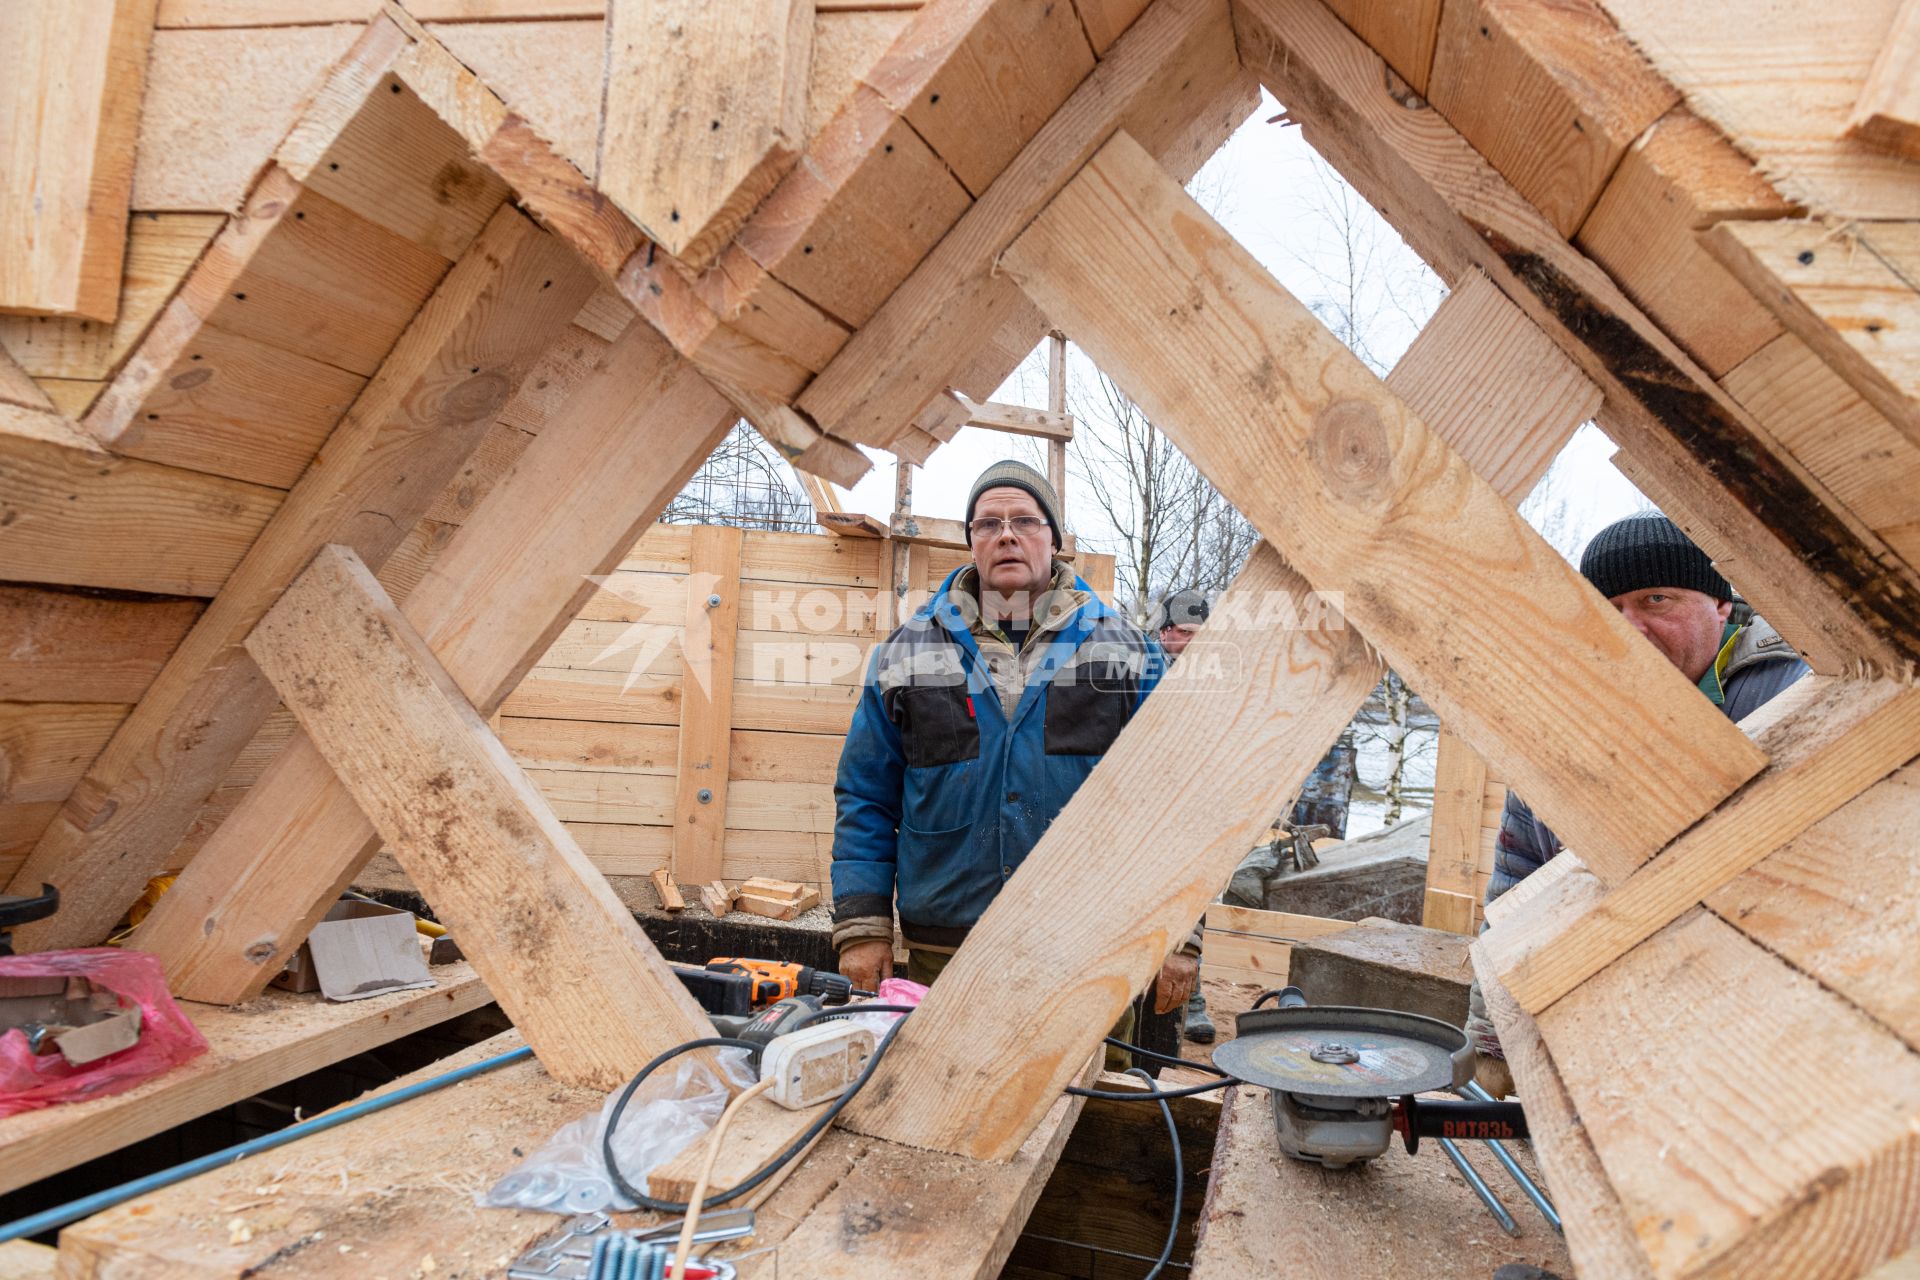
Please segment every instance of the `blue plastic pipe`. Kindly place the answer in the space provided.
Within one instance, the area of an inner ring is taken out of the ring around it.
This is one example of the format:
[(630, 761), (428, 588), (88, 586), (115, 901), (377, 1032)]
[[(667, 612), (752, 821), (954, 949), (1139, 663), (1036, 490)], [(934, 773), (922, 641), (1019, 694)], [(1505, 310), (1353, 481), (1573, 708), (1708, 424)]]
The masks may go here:
[(532, 1048), (524, 1046), (393, 1091), (359, 1101), (275, 1132), (56, 1207), (0, 1227), (0, 1243), (37, 1235), (217, 1168), (331, 1128), (357, 1118), (530, 1057)]

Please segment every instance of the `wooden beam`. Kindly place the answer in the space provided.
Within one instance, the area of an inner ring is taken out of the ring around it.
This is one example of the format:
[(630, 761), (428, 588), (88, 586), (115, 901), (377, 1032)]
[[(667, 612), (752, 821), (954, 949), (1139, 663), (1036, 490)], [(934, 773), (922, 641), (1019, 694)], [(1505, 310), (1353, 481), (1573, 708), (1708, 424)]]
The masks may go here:
[(268, 991), (244, 1011), (189, 1006), (186, 1013), (209, 1044), (207, 1053), (121, 1093), (0, 1118), (0, 1193), (12, 1191), (297, 1078), (490, 1003), (492, 998), (469, 964), (457, 963), (432, 969), (437, 986), (342, 1003), (326, 1002), (318, 995)]
[(330, 545), (286, 591), (247, 639), (247, 648), (341, 782), (379, 832), (556, 1079), (611, 1089), (666, 1047), (712, 1033), (706, 1017), (420, 636), (353, 552)]
[(40, 412), (54, 412), (55, 408), (45, 393), (4, 348), (0, 348), (0, 404)]
[(1427, 97), (1443, 8), (1438, 0), (1329, 0), (1329, 7), (1357, 35), (1380, 54), (1392, 71), (1405, 81), (1416, 95)]
[[(1064, 335), (1055, 329), (1048, 336), (1048, 406), (1051, 413), (1062, 416), (1070, 431), (1072, 419), (1066, 418), (1067, 394), (1067, 343)], [(1067, 438), (1050, 441), (1048, 448), (1048, 478), (1063, 509), (1066, 505), (1066, 450)]]
[(1731, 925), (1859, 1007), (1915, 1049), (1920, 1051), (1920, 886), (1911, 875), (1909, 833), (1920, 806), (1920, 766), (1908, 765), (1860, 794), (1707, 897), (1706, 905)]
[(75, 9), (56, 0), (23, 0), (0, 11), (0, 47), (8, 50), (10, 73), (0, 95), (0, 223), (11, 229), (0, 258), (0, 310), (79, 317), (111, 325), (117, 314), (135, 141), (156, 0), (116, 0)]
[[(1505, 500), (1179, 189), (1131, 138), (1118, 134), (1004, 256), (1005, 267), (1127, 390), (1223, 493), (1321, 589), (1343, 593), (1351, 618), (1459, 732), (1491, 761), (1557, 830), (1567, 833), (1603, 878), (1617, 882), (1760, 768), (1765, 758), (1513, 511)], [(1604, 702), (1521, 728), (1507, 714), (1547, 662), (1585, 671), (1580, 687), (1607, 691)], [(1575, 785), (1602, 756), (1639, 798), (1630, 815), (1602, 788)], [(1465, 547), (1509, 585), (1523, 575), (1514, 610), (1487, 607), (1493, 580), (1466, 570)], [(1402, 603), (1410, 588), (1428, 603), (1410, 611)], [(1630, 759), (1615, 747), (1624, 740), (1638, 744)], [(1304, 351), (1318, 363), (1306, 375)]]
[(1620, 441), (1655, 467), (1748, 558), (1749, 570), (1734, 579), (1765, 616), (1788, 611), (1774, 605), (1806, 600), (1815, 630), (1793, 640), (1828, 670), (1862, 659), (1893, 669), (1920, 653), (1920, 602), (1899, 572), (1886, 568), (1872, 539), (1831, 509), (1820, 486), (1795, 464), (1590, 262), (1580, 255), (1434, 111), (1410, 108), (1387, 90), (1380, 61), (1315, 0), (1235, 0), (1236, 27), (1243, 59), (1306, 126), (1310, 138), (1376, 206), (1397, 209), (1396, 224), (1443, 278), (1456, 279), (1471, 263), (1489, 275), (1605, 391)]
[(682, 881), (695, 882), (714, 879), (722, 875), (722, 849), (727, 816), (735, 647), (739, 625), (741, 529), (701, 525), (694, 530), (687, 577), (686, 625), (682, 634), (681, 718), (675, 788), (673, 874)]
[(691, 0), (616, 0), (608, 12), (606, 78), (596, 185), (662, 247), (696, 270), (708, 265), (761, 200), (795, 163), (805, 143), (814, 18), (813, 0), (753, 0), (713, 8)]
[(960, 390), (950, 388), (948, 394), (968, 413), (963, 425), (1014, 434), (1036, 437), (1063, 443), (1072, 439), (1074, 425), (1072, 417), (1061, 410), (1046, 410), (989, 401), (974, 401)]
[[(1706, 911), (1697, 911), (1669, 925), (1538, 1018), (1538, 1025), (1562, 1082), (1655, 1275), (1788, 1275), (1820, 1270), (1854, 1276), (1912, 1245), (1920, 1222), (1920, 1190), (1909, 1176), (1920, 1141), (1920, 1057), (1845, 1001)], [(1751, 1097), (1821, 1097), (1822, 1106), (1770, 1115), (1764, 1146), (1727, 1140), (1751, 1122)], [(1675, 1009), (1686, 1009), (1687, 1060), (1675, 1064), (1666, 1031)]]
[[(632, 326), (553, 412), (509, 479), (462, 527), (404, 604), (404, 612), (479, 709), (491, 715), (621, 560), (735, 422), (729, 405), (645, 326)], [(270, 980), (333, 900), (378, 848), (378, 835), (311, 745), (298, 739), (283, 752), (139, 929), (140, 948), (162, 956), (175, 994), (223, 1004), (251, 998)]]
[(0, 650), (10, 657), (0, 669), (0, 700), (133, 703), (139, 700), (203, 609), (203, 602), (189, 598), (0, 585)]
[(1654, 72), (1593, 0), (1564, 0), (1549, 7), (1525, 0), (1456, 0), (1442, 10), (1429, 87), (1424, 96), (1565, 238), (1573, 237), (1630, 144), (1680, 98), (1678, 92)]
[(890, 536), (889, 524), (876, 517), (857, 513), (837, 512), (824, 512), (817, 515), (816, 522), (824, 529), (840, 536), (874, 539), (884, 539)]
[(1700, 246), (1695, 233), (1724, 219), (1761, 219), (1788, 216), (1793, 210), (1715, 128), (1683, 108), (1674, 108), (1633, 142), (1574, 239), (1577, 246), (1608, 272), (1630, 298), (1712, 376), (1719, 378), (1782, 332), (1778, 320)]
[[(1485, 761), (1443, 724), (1437, 740), (1427, 877), (1427, 894), (1422, 921), (1425, 926), (1468, 934), (1475, 932), (1474, 891), (1488, 771)], [(1458, 905), (1445, 898), (1435, 900), (1436, 892), (1464, 898), (1467, 907), (1465, 920), (1458, 917)]]
[(883, 443), (950, 384), (983, 333), (993, 333), (1018, 304), (1018, 290), (992, 277), (992, 261), (1117, 127), (1133, 129), (1151, 149), (1171, 149), (1189, 122), (1203, 115), (1209, 103), (1223, 97), (1236, 102), (1241, 79), (1221, 0), (1177, 0), (1155, 5), (1129, 28), (1087, 79), (884, 302), (796, 403), (826, 430), (857, 443)]
[(1920, 3), (1904, 0), (1895, 12), (1893, 22), (1872, 64), (1847, 126), (1847, 137), (1912, 160), (1920, 160), (1920, 18)]
[(479, 442), (521, 378), (591, 296), (593, 280), (564, 247), (511, 208), (502, 209), (421, 311), (329, 442), (325, 464), (310, 471), (265, 528), (18, 874), (41, 875), (64, 888), (61, 912), (17, 934), (24, 947), (91, 945), (102, 939), (183, 836), (198, 809), (275, 704), (274, 693), (240, 648), (261, 612), (321, 546), (333, 540), (357, 547), (374, 566), (382, 565)]
[(1702, 236), (1702, 244), (1791, 329), (1911, 440), (1920, 444), (1920, 221), (1851, 224), (1837, 229), (1812, 221), (1792, 220), (1757, 223), (1723, 222)]
[(1756, 743), (1769, 757), (1768, 767), (1741, 791), (1596, 904), (1572, 913), (1539, 910), (1489, 935), (1487, 947), (1503, 984), (1526, 1011), (1537, 1015), (1730, 880), (1838, 809), (1862, 790), (1920, 755), (1920, 692), (1891, 681), (1842, 681), (1758, 734)]
[(1563, 1222), (1568, 1248), (1578, 1272), (1630, 1280), (1652, 1280), (1653, 1274), (1639, 1248), (1633, 1230), (1558, 1075), (1534, 1019), (1511, 1000), (1477, 947), (1474, 953), (1476, 975), (1526, 1109), (1534, 1149)]
[(0, 580), (195, 596), (214, 596), (276, 513), (282, 495), (270, 488), (134, 459), (116, 458), (58, 414), (0, 403), (0, 517), (7, 521), (6, 537), (0, 539)]

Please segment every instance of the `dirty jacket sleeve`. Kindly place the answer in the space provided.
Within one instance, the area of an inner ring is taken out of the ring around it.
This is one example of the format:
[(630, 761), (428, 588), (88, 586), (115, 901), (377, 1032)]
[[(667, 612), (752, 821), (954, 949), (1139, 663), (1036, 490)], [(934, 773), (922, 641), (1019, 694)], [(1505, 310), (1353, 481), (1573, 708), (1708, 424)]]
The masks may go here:
[(842, 753), (835, 782), (836, 814), (831, 870), (834, 910), (833, 943), (837, 952), (856, 942), (894, 939), (893, 908), (898, 834), (903, 802), (905, 761), (899, 728), (886, 713), (876, 677), (880, 651), (875, 650)]

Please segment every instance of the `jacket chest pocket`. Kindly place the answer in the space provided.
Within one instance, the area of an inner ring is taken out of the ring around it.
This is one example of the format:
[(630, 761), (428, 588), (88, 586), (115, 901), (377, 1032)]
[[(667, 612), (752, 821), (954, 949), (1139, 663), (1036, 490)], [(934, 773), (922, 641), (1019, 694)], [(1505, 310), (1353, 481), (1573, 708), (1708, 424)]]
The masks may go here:
[(979, 758), (980, 738), (977, 721), (971, 711), (966, 686), (907, 687), (898, 691), (894, 717), (900, 728), (906, 765), (913, 768), (940, 766)]
[(1075, 673), (1077, 678), (1069, 683), (1055, 682), (1047, 691), (1043, 747), (1048, 755), (1105, 755), (1129, 719), (1137, 696), (1131, 682), (1117, 674), (1112, 678), (1089, 679), (1091, 674), (1083, 669)]

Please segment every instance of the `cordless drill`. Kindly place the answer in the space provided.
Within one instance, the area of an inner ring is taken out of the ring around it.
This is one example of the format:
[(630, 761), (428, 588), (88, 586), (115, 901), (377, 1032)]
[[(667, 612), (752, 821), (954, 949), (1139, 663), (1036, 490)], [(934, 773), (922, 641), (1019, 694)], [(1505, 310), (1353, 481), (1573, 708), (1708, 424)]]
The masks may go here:
[(752, 981), (751, 1008), (760, 1008), (772, 1002), (795, 996), (815, 996), (827, 1003), (845, 1003), (850, 997), (852, 989), (850, 980), (839, 974), (797, 964), (751, 958), (726, 957), (713, 959), (704, 967), (709, 972), (744, 976)]

